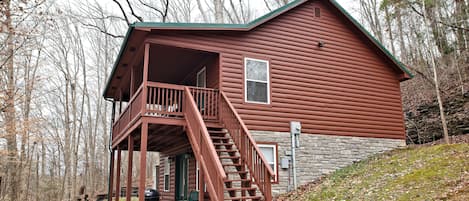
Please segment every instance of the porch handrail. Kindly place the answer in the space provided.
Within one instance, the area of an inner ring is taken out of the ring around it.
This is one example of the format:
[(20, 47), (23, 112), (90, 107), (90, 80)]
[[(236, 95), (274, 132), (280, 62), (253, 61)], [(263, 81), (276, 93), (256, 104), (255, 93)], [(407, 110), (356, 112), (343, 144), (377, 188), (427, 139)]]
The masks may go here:
[(201, 164), (201, 168), (203, 172), (203, 177), (206, 181), (208, 192), (214, 200), (224, 200), (224, 181), (226, 177), (223, 167), (219, 159), (207, 129), (201, 114), (200, 113), (189, 88), (190, 87), (184, 87), (184, 109), (186, 122), (187, 124), (186, 131), (197, 161)]
[(274, 174), (270, 166), (257, 145), (243, 121), (223, 91), (220, 92), (221, 97), (220, 106), (220, 121), (229, 132), (228, 132), (239, 150), (241, 158), (247, 165), (250, 173), (261, 192), (263, 193), (265, 200), (272, 200), (271, 184)]
[(141, 85), (134, 94), (129, 101), (126, 107), (123, 112), (119, 114), (119, 115), (116, 119), (116, 121), (114, 121), (113, 126), (118, 122), (119, 122), (119, 121), (123, 115), (124, 114), (130, 109), (132, 104), (141, 92), (143, 88), (143, 85)]
[(154, 82), (148, 81), (147, 84), (147, 86), (152, 87), (164, 88), (180, 90), (184, 90), (184, 85), (169, 84), (167, 83)]

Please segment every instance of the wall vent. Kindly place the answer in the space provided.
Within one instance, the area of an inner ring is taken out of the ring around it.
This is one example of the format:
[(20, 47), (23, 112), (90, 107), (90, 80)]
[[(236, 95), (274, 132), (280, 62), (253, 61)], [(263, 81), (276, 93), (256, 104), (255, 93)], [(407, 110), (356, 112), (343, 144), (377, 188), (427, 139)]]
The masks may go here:
[(317, 18), (321, 17), (321, 9), (316, 7), (314, 10), (315, 16), (315, 17), (319, 17)]

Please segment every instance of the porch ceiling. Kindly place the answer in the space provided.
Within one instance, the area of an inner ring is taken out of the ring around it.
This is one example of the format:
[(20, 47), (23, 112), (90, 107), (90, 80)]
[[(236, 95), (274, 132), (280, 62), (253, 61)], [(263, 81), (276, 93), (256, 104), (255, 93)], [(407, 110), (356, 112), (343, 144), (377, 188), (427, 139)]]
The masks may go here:
[(187, 76), (192, 73), (200, 67), (202, 63), (208, 59), (214, 58), (218, 54), (202, 51), (168, 46), (153, 44), (150, 49), (150, 55), (149, 80), (151, 81), (175, 84), (185, 84), (184, 81)]
[[(148, 131), (148, 138), (147, 151), (155, 151), (164, 153), (189, 152), (191, 149), (190, 143), (182, 126), (169, 125), (157, 124), (149, 124)], [(134, 147), (134, 151), (140, 151), (140, 142), (141, 138), (140, 133), (140, 129), (138, 129), (133, 133)], [(125, 140), (120, 143), (120, 150), (128, 150), (128, 142), (126, 138)]]

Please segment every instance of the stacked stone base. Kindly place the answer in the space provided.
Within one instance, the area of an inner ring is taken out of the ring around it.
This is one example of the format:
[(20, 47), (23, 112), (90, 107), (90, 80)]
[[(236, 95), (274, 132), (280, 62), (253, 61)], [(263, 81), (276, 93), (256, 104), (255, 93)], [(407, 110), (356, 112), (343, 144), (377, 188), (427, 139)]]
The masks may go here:
[[(405, 146), (405, 139), (388, 139), (376, 138), (354, 137), (325, 135), (311, 134), (301, 134), (300, 139), (300, 147), (296, 151), (296, 167), (298, 185), (302, 185), (310, 182), (325, 174), (327, 174), (375, 154), (400, 147)], [(291, 147), (291, 140), (290, 133), (284, 132), (258, 131), (250, 131), (256, 141), (262, 143), (277, 143), (278, 149), (278, 184), (273, 184), (272, 189), (273, 194), (277, 195), (288, 191), (289, 181), (289, 176), (291, 173), (291, 168), (285, 169), (281, 169), (281, 160), (286, 157), (290, 159)]]

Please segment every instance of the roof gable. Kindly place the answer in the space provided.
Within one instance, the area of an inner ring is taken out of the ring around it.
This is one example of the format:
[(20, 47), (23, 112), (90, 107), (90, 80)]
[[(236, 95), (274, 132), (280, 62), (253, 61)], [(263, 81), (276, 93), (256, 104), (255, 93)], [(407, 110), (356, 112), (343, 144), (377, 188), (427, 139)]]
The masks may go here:
[[(304, 3), (313, 0), (295, 0), (291, 2), (246, 24), (227, 24), (205, 23), (170, 23), (148, 22), (138, 22), (131, 24), (124, 39), (124, 40), (110, 76), (107, 83), (106, 88), (103, 94), (106, 97), (109, 86), (108, 86), (115, 72), (114, 72), (120, 61), (121, 57), (125, 51), (129, 38), (133, 36), (135, 31), (140, 31), (149, 32), (153, 30), (167, 30), (192, 31), (190, 30), (199, 31), (235, 31), (248, 32), (278, 16), (295, 8), (303, 4)], [(334, 0), (324, 0), (322, 1), (327, 2), (339, 11), (337, 15), (341, 15), (363, 35), (375, 47), (393, 64), (395, 68), (402, 72), (401, 82), (402, 81), (409, 79), (413, 77), (410, 71), (375, 38), (342, 7)]]

